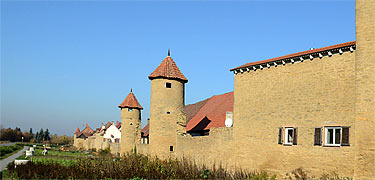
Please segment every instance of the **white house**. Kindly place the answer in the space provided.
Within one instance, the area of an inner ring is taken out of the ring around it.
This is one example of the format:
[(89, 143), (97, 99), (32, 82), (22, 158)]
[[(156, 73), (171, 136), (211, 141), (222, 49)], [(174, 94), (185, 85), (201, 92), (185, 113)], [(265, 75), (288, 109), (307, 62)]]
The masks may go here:
[(121, 130), (120, 132), (121, 127), (117, 122), (117, 125), (113, 123), (105, 130), (105, 132), (103, 136), (104, 138), (109, 140), (111, 142), (119, 143), (121, 138)]

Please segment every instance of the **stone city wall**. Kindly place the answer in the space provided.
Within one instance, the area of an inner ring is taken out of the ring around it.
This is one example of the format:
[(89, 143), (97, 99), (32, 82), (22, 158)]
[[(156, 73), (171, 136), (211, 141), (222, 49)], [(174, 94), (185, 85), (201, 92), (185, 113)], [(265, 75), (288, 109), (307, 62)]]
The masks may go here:
[(189, 135), (184, 136), (180, 135), (177, 138), (177, 147), (175, 150), (177, 153), (178, 158), (186, 158), (189, 160), (193, 160), (199, 164), (205, 164), (210, 166), (214, 164), (218, 165), (222, 164), (225, 166), (229, 166), (235, 163), (233, 157), (234, 153), (233, 144), (234, 137), (233, 136), (233, 128), (221, 127), (219, 128), (211, 128), (209, 136), (197, 136), (193, 137)]

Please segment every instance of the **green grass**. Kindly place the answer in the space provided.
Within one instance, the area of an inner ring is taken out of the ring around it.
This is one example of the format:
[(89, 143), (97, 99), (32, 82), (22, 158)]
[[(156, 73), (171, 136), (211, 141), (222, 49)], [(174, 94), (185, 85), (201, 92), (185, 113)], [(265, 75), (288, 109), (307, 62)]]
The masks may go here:
[(50, 157), (33, 157), (31, 158), (32, 162), (37, 163), (48, 164), (52, 164), (56, 163), (64, 166), (69, 166), (77, 164), (78, 159), (67, 159), (61, 158), (61, 159)]
[[(81, 157), (89, 155), (91, 153), (87, 153), (79, 151), (62, 151), (54, 149), (50, 149), (52, 150), (48, 150), (46, 155), (45, 156), (60, 157)], [(44, 156), (43, 153), (42, 155), (44, 149), (42, 148), (36, 148), (34, 151), (34, 155), (37, 156)]]
[(26, 158), (24, 154), (15, 159), (20, 160), (32, 160), (33, 162), (40, 163), (47, 163), (45, 164), (57, 163), (65, 166), (73, 164), (77, 162), (77, 159), (83, 158), (87, 158), (90, 153), (87, 153), (79, 151), (66, 151), (52, 150), (48, 150), (48, 153), (45, 155), (42, 154), (43, 150), (40, 148), (36, 148), (34, 151), (34, 156)]

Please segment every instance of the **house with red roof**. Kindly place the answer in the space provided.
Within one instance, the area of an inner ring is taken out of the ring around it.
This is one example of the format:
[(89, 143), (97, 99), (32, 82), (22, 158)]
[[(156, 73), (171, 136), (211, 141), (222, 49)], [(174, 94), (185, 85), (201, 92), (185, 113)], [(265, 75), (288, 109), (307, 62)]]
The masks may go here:
[(78, 148), (79, 149), (94, 149), (96, 150), (105, 149), (113, 143), (120, 143), (121, 135), (121, 122), (117, 121), (116, 124), (113, 122), (108, 121), (104, 126), (103, 122), (102, 125), (94, 130), (86, 124), (86, 128), (83, 130), (81, 132), (79, 128), (77, 128), (74, 134), (74, 146)]

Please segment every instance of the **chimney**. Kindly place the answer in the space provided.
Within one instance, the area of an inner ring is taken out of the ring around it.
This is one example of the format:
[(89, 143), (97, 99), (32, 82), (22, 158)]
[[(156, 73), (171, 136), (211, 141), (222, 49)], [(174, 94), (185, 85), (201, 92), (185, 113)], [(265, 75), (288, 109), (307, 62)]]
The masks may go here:
[(227, 127), (232, 127), (233, 125), (233, 112), (228, 112), (230, 111), (226, 112), (226, 116), (225, 125)]

